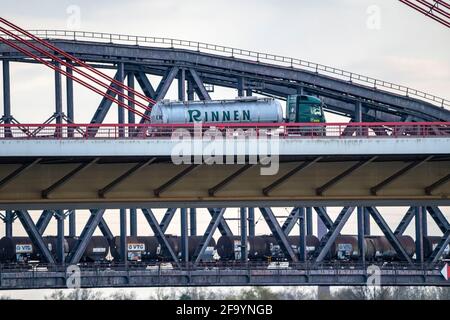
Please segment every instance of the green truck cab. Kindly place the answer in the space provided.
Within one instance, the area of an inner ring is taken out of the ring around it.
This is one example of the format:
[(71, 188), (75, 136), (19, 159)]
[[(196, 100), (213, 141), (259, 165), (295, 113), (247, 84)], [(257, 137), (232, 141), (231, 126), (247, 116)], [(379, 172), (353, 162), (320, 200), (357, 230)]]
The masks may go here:
[(289, 95), (286, 102), (286, 113), (288, 122), (303, 123), (324, 123), (325, 119), (322, 101), (316, 97), (307, 95)]

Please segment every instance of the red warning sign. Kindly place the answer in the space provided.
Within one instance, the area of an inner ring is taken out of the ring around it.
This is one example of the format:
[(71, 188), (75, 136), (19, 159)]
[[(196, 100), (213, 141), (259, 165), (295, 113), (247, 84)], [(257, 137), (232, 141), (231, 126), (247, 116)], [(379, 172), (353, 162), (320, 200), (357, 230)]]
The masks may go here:
[(441, 273), (447, 281), (449, 279), (450, 273), (450, 266), (446, 263), (443, 268), (442, 267)]

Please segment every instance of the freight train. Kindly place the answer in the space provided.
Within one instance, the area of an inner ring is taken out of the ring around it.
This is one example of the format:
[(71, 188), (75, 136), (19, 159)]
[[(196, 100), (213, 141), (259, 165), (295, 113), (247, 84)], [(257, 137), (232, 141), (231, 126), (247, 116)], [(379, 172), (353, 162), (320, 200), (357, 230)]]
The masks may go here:
[[(135, 237), (127, 237), (127, 260), (131, 262), (170, 262), (170, 254), (159, 243), (155, 236), (137, 236)], [(0, 240), (0, 263), (9, 263), (26, 264), (32, 262), (42, 262), (43, 258), (39, 251), (27, 237), (5, 237)], [(119, 261), (121, 249), (120, 237), (115, 237), (111, 244), (104, 236), (92, 236), (81, 259), (81, 263), (93, 263), (115, 261)], [(269, 235), (248, 237), (247, 245), (248, 261), (288, 261), (274, 237)], [(223, 261), (239, 261), (241, 257), (241, 241), (240, 236), (223, 236), (218, 239), (217, 244), (213, 238), (200, 260), (204, 262)], [(385, 236), (365, 236), (365, 257), (367, 261), (380, 262), (389, 262), (401, 260)], [(354, 235), (341, 235), (336, 238), (325, 259), (329, 261), (355, 261), (359, 259), (358, 237)], [(425, 236), (423, 240), (425, 258), (429, 257), (439, 242), (441, 237), (431, 236)], [(397, 236), (399, 241), (409, 256), (414, 258), (415, 252), (415, 241), (409, 236)], [(306, 250), (307, 258), (311, 259), (320, 243), (317, 237), (308, 234), (306, 238)], [(181, 258), (181, 237), (167, 234), (166, 238), (177, 257)], [(192, 257), (201, 243), (202, 236), (190, 236), (188, 243), (189, 256)], [(42, 238), (52, 255), (56, 256), (56, 237), (50, 236)], [(64, 246), (64, 251), (67, 255), (76, 245), (78, 238), (74, 237), (65, 237)], [(287, 236), (288, 241), (295, 253), (299, 254), (299, 236)], [(446, 246), (442, 259), (450, 258), (450, 246)]]
[(304, 95), (289, 95), (286, 102), (285, 111), (286, 118), (283, 117), (283, 109), (279, 101), (272, 98), (261, 98), (253, 97), (237, 98), (233, 100), (186, 101), (175, 101), (163, 100), (156, 103), (152, 108), (151, 115), (151, 123), (162, 124), (216, 123), (281, 123), (285, 122), (302, 123), (320, 123), (325, 121), (322, 101), (314, 96)]

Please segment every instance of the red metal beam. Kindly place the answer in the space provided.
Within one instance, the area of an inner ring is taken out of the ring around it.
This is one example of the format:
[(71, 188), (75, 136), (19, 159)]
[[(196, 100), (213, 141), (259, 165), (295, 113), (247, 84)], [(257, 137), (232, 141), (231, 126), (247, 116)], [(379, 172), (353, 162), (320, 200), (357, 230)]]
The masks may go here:
[(38, 47), (29, 41), (24, 39), (5, 29), (0, 26), (0, 31), (13, 38), (36, 51), (42, 54), (48, 58), (58, 62), (62, 65), (69, 68), (78, 73), (84, 76), (95, 83), (105, 88), (110, 90), (120, 96), (134, 103), (138, 106), (148, 111), (152, 110), (145, 105), (133, 99), (126, 94), (116, 89), (109, 84), (104, 83), (92, 76), (83, 71), (73, 67), (73, 65), (61, 59), (57, 56), (43, 49)]
[[(419, 12), (427, 16), (440, 23), (449, 28), (450, 28), (450, 21), (446, 21), (445, 18), (440, 17), (434, 14), (434, 9), (430, 10), (428, 10), (415, 3), (414, 4), (412, 0), (398, 0), (401, 2), (405, 4)], [(446, 4), (443, 6), (447, 7), (447, 3), (443, 1), (439, 1), (435, 3), (444, 4), (442, 3)], [(422, 0), (419, 0), (420, 4)], [(435, 5), (434, 8), (436, 8)]]
[(126, 104), (105, 93), (86, 82), (68, 73), (62, 69), (57, 67), (53, 64), (41, 58), (29, 51), (17, 45), (13, 42), (4, 38), (5, 37), (0, 37), (0, 41), (1, 41), (26, 55), (54, 70), (66, 76), (79, 83), (83, 86), (99, 94), (130, 111), (142, 117), (147, 120), (150, 120), (150, 118), (144, 114), (130, 107)]
[(82, 66), (96, 74), (112, 83), (113, 83), (127, 91), (133, 93), (137, 96), (152, 104), (156, 103), (156, 101), (125, 85), (119, 81), (96, 69), (92, 67), (86, 63), (82, 61), (44, 40), (38, 37), (14, 24), (1, 17), (0, 18), (0, 22), (3, 23), (16, 31), (21, 33), (43, 45), (48, 48), (60, 54), (66, 58), (81, 66)]

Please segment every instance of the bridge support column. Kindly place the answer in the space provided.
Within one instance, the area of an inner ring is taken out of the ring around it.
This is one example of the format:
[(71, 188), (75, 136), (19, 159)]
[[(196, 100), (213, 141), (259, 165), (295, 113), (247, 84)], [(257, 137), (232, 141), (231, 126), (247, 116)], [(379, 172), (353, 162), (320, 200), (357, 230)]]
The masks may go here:
[(186, 74), (185, 69), (181, 68), (179, 71), (178, 80), (178, 100), (181, 101), (185, 101), (186, 99)]
[(187, 82), (187, 97), (188, 101), (193, 101), (195, 100), (194, 93), (194, 87), (193, 80), (189, 79)]
[(415, 207), (415, 232), (416, 254), (416, 261), (420, 263), (424, 262), (423, 237), (424, 235), (423, 232), (423, 215), (427, 214), (424, 210), (423, 211), (424, 207), (418, 206), (419, 207)]
[[(73, 81), (70, 77), (66, 77), (66, 99), (67, 115), (68, 121), (73, 123), (75, 122), (74, 115), (74, 100), (73, 85)], [(70, 127), (72, 128), (68, 128), (67, 133), (68, 131), (68, 137), (73, 137), (74, 135), (74, 128)], [(72, 69), (68, 67), (66, 67), (66, 72), (70, 75), (74, 74), (73, 73)], [(70, 60), (65, 62), (70, 63)]]
[[(119, 82), (123, 83), (124, 79), (124, 63), (120, 62), (117, 67), (118, 79)], [(120, 124), (124, 124), (125, 122), (125, 111), (123, 107), (119, 105), (118, 106), (118, 123)], [(124, 137), (125, 135), (125, 129), (123, 128), (119, 128), (119, 137)], [(124, 89), (122, 87), (116, 86), (116, 90), (123, 94), (124, 93)], [(124, 97), (120, 95), (118, 95), (117, 100), (122, 103), (124, 103)]]
[(243, 262), (247, 262), (248, 257), (247, 242), (247, 210), (245, 207), (241, 207), (240, 210), (240, 223), (241, 231), (240, 229), (241, 235), (241, 261)]
[(367, 235), (371, 235), (371, 217), (369, 211), (364, 206), (364, 235), (369, 236)]
[[(6, 124), (10, 124), (12, 119), (11, 110), (11, 105), (10, 82), (10, 62), (7, 60), (3, 60), (3, 115), (1, 119), (0, 117), (0, 123), (3, 122)], [(12, 137), (12, 134), (10, 128), (5, 128), (5, 136), (8, 137)]]
[(254, 237), (255, 235), (255, 212), (253, 207), (249, 207), (248, 210), (248, 234), (250, 237)]
[[(135, 94), (131, 90), (135, 89), (135, 77), (133, 72), (128, 72), (127, 75), (127, 86), (131, 89), (127, 93), (127, 94), (131, 99), (135, 99)], [(128, 105), (132, 110), (128, 110), (128, 123), (133, 124), (136, 122), (135, 115), (136, 114), (132, 112), (135, 108), (135, 104), (132, 100), (128, 100)], [(130, 126), (128, 130), (133, 130)]]
[[(328, 230), (326, 226), (322, 220), (319, 216), (318, 214), (317, 216), (317, 236), (319, 239), (319, 240), (326, 234)], [(323, 208), (326, 213), (326, 207), (323, 207)]]
[(130, 211), (130, 236), (137, 236), (137, 211), (135, 208), (131, 208)]
[(64, 264), (65, 260), (65, 254), (64, 245), (65, 241), (64, 237), (65, 231), (64, 229), (65, 217), (63, 210), (57, 210), (55, 213), (55, 217), (57, 221), (57, 234), (56, 253), (56, 257), (57, 261), (61, 264)]
[(239, 97), (243, 97), (244, 95), (244, 78), (242, 77), (238, 77), (237, 80), (237, 85), (238, 95)]
[(76, 237), (76, 210), (71, 210), (69, 217), (69, 236), (72, 237)]
[(426, 207), (421, 207), (422, 213), (422, 232), (424, 237), (428, 236), (428, 225), (427, 212)]
[(187, 209), (185, 208), (180, 208), (180, 214), (181, 234), (181, 260), (186, 263), (189, 261), (188, 240), (188, 226), (187, 213)]
[[(57, 71), (55, 71), (55, 112), (54, 116), (57, 124), (62, 124), (62, 110), (63, 106), (62, 97), (62, 87), (61, 74)], [(61, 68), (61, 64), (59, 62), (55, 62), (55, 66), (58, 68)]]
[(120, 209), (120, 255), (122, 262), (127, 263), (127, 222), (126, 209)]
[(14, 212), (9, 210), (6, 212), (4, 223), (5, 223), (5, 236), (8, 237), (13, 237), (13, 228), (14, 216)]
[(365, 252), (366, 250), (365, 245), (365, 241), (364, 236), (365, 236), (364, 232), (365, 218), (365, 212), (364, 207), (357, 207), (357, 228), (358, 234), (357, 232), (358, 238), (358, 244), (360, 260), (364, 266), (365, 262)]
[(196, 208), (190, 208), (190, 235), (192, 236), (196, 236), (197, 234), (197, 215)]
[(306, 223), (306, 234), (309, 235), (313, 235), (313, 228), (312, 211), (312, 207), (306, 207), (305, 209), (306, 217), (305, 215)]
[(307, 259), (306, 254), (306, 234), (307, 230), (306, 223), (305, 208), (303, 207), (299, 207), (298, 210), (299, 233), (299, 250), (298, 248), (299, 260), (301, 262), (306, 262)]

